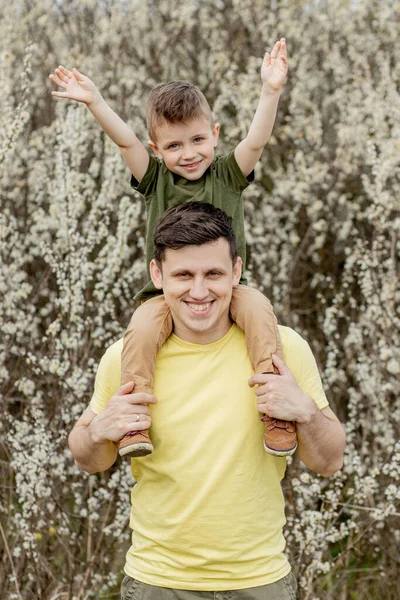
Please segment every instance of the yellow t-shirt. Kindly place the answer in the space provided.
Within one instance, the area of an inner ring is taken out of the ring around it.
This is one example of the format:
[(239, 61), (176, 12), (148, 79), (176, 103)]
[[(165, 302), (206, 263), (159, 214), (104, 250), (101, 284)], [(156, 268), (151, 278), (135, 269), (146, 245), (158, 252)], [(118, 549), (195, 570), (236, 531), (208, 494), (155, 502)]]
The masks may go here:
[[(158, 402), (152, 409), (152, 426), (150, 432), (155, 451), (149, 456), (132, 460), (132, 472), (137, 482), (131, 493), (131, 512), (132, 544), (126, 556), (125, 572), (131, 577), (155, 586), (202, 591), (232, 590), (258, 586), (278, 581), (291, 570), (284, 553), (285, 541), (282, 531), (285, 521), (283, 496), (280, 483), (285, 473), (286, 459), (270, 455), (263, 448), (263, 425), (256, 407), (256, 396), (247, 383), (253, 372), (248, 356), (243, 332), (234, 324), (222, 339), (207, 345), (190, 344), (172, 334), (157, 356), (154, 390)], [(328, 405), (313, 355), (306, 341), (290, 328), (279, 327), (286, 363), (303, 391), (310, 395), (321, 409)], [(99, 413), (119, 387), (122, 339), (108, 349), (101, 361), (96, 379), (95, 391), (90, 405), (94, 412)]]

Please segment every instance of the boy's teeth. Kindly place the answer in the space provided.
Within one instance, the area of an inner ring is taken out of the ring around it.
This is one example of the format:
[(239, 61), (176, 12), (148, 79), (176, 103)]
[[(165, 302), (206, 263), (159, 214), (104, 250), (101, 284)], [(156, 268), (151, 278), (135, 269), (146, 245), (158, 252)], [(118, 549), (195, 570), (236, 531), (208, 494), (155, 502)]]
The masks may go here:
[(196, 305), (188, 303), (191, 308), (196, 311), (203, 311), (207, 310), (207, 309), (210, 305), (210, 303), (200, 305)]

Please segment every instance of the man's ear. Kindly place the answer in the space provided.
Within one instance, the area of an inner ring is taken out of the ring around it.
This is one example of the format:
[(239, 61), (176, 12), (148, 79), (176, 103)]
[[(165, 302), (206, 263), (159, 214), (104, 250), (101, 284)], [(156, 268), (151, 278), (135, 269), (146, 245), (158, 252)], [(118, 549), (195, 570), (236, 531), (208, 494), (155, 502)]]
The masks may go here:
[(151, 140), (148, 140), (148, 145), (152, 150), (157, 157), (162, 160), (162, 156), (160, 152), (156, 143)]
[(155, 260), (156, 259), (152, 259), (149, 266), (151, 279), (156, 289), (162, 289), (163, 285), (162, 284), (162, 271)]
[(238, 257), (234, 266), (233, 267), (233, 285), (238, 285), (241, 277), (242, 271), (242, 265), (243, 265), (241, 257)]
[(218, 142), (220, 131), (220, 124), (218, 123), (216, 123), (213, 128), (213, 134), (212, 132), (214, 143), (214, 147), (216, 147)]

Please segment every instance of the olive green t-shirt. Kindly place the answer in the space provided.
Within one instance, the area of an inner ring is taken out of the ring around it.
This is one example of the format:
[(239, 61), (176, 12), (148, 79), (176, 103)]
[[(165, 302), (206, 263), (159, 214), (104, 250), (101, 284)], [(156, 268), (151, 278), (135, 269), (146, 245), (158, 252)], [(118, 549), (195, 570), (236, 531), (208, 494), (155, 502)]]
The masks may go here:
[[(221, 209), (232, 218), (235, 234), (237, 238), (239, 255), (245, 264), (246, 254), (242, 192), (254, 179), (254, 171), (246, 178), (242, 173), (232, 152), (225, 156), (217, 156), (201, 178), (194, 181), (188, 180), (173, 173), (158, 159), (150, 157), (148, 168), (140, 184), (132, 175), (131, 186), (142, 194), (146, 200), (147, 217), (146, 256), (148, 283), (134, 298), (143, 301), (161, 292), (155, 288), (150, 279), (149, 264), (154, 256), (153, 236), (155, 228), (161, 216), (169, 207), (190, 201), (207, 202)], [(246, 283), (243, 278), (240, 283)]]

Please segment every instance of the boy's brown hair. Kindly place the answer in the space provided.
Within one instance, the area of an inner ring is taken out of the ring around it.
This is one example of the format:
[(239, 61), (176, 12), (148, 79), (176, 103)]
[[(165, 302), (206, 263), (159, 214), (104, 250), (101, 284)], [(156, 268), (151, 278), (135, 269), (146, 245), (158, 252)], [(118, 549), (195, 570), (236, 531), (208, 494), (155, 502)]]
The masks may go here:
[(156, 127), (164, 121), (172, 123), (185, 123), (203, 115), (210, 121), (211, 126), (215, 125), (210, 107), (204, 95), (199, 88), (188, 82), (182, 81), (172, 81), (167, 83), (157, 85), (150, 93), (147, 102), (147, 127), (150, 139), (154, 142), (156, 141)]

